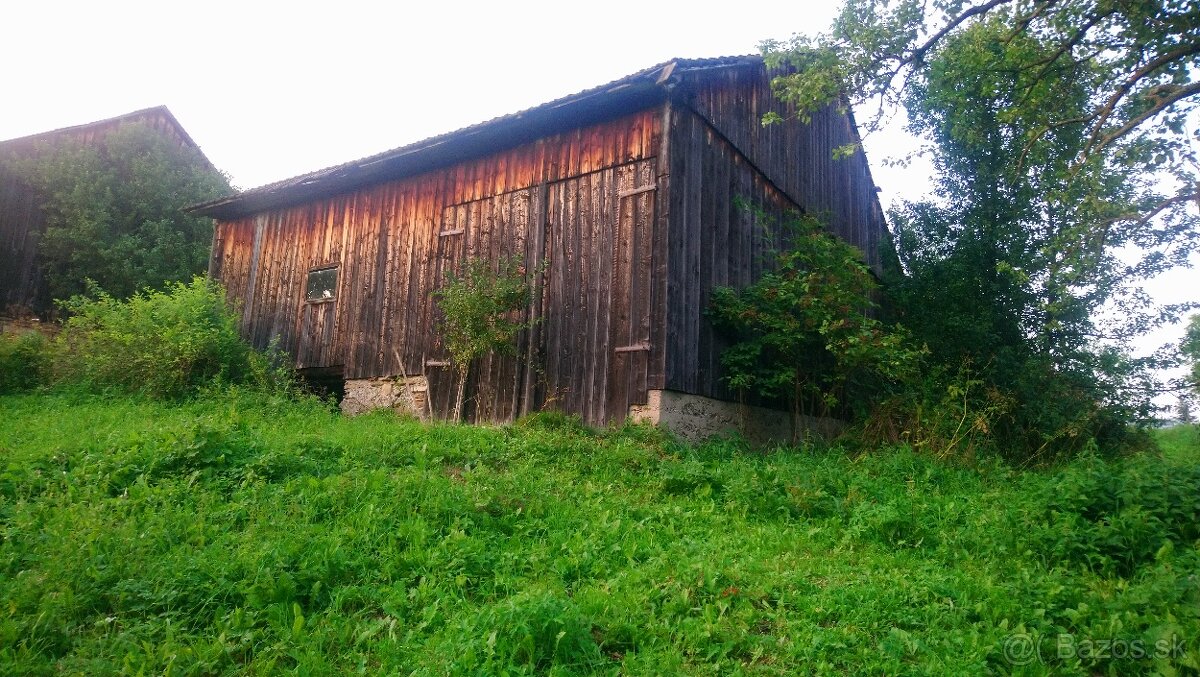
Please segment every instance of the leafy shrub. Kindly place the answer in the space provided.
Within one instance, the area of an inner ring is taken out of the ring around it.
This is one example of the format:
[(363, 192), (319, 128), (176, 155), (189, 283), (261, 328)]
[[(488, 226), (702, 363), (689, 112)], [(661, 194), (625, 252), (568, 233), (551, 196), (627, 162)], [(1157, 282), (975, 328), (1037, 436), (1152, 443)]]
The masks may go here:
[(184, 281), (207, 267), (213, 226), (209, 218), (183, 212), (182, 207), (229, 194), (228, 180), (195, 149), (181, 144), (143, 122), (126, 123), (96, 139), (68, 138), (37, 144), (33, 152), (5, 159), (6, 168), (38, 190), (46, 223), (37, 247), (51, 298), (64, 298), (85, 291), (85, 280), (90, 279), (121, 299), (144, 287), (160, 288), (164, 280)]
[(250, 348), (239, 336), (237, 317), (227, 305), (220, 285), (198, 276), (189, 283), (173, 283), (164, 291), (143, 291), (123, 302), (97, 289), (95, 298), (75, 297), (62, 305), (71, 314), (57, 340), (60, 351), (56, 366), (58, 380), (93, 390), (137, 393), (160, 398), (178, 398), (195, 392), (198, 388), (214, 382), (245, 382), (255, 373), (264, 377), (272, 371), (267, 364), (256, 363)]
[(36, 332), (20, 334), (0, 334), (0, 395), (31, 390), (44, 382), (50, 363), (50, 345), (45, 336)]
[(814, 217), (794, 217), (780, 226), (790, 246), (774, 255), (773, 266), (756, 283), (743, 289), (714, 288), (710, 312), (714, 326), (732, 342), (720, 357), (730, 388), (787, 404), (793, 415), (793, 442), (798, 441), (800, 415), (854, 415), (885, 392), (889, 384), (906, 379), (912, 374), (923, 351), (911, 343), (903, 327), (888, 327), (872, 316), (872, 296), (878, 288), (858, 249), (829, 234)]
[(971, 461), (982, 451), (994, 452), (999, 449), (993, 435), (999, 421), (1012, 410), (1014, 403), (1008, 395), (978, 379), (967, 365), (952, 374), (943, 369), (933, 368), (921, 378), (908, 381), (905, 388), (883, 402), (869, 415), (859, 431), (866, 447), (900, 443), (910, 445), (913, 449), (945, 459), (950, 458)]
[(1034, 540), (1053, 561), (1084, 567), (1094, 571), (1129, 576), (1142, 566), (1155, 560), (1161, 552), (1178, 546), (1189, 547), (1200, 538), (1200, 465), (1172, 465), (1150, 455), (1140, 455), (1133, 458), (1114, 461), (1092, 458), (1068, 466), (1043, 490), (1044, 512), (1036, 516), (1029, 528)]
[(464, 654), (460, 667), (478, 667), (485, 671), (510, 666), (519, 666), (541, 674), (552, 668), (569, 668), (587, 673), (604, 663), (599, 647), (592, 633), (591, 625), (572, 601), (558, 594), (534, 590), (516, 596), (496, 605), (483, 614), (470, 634), (481, 639), (483, 646)]
[(490, 353), (512, 353), (515, 349), (515, 339), (519, 331), (528, 326), (528, 322), (515, 317), (529, 302), (531, 291), (519, 259), (512, 257), (495, 262), (474, 257), (468, 261), (461, 277), (448, 272), (446, 284), (436, 294), (443, 317), (441, 327), (444, 342), (458, 375), (458, 385), (452, 420), (461, 418), (467, 374), (473, 361)]

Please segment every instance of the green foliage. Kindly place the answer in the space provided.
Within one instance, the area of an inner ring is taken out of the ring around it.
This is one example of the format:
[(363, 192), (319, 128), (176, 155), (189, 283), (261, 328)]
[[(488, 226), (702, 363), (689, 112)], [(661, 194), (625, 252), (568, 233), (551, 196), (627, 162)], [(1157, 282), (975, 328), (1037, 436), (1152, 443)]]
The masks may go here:
[(143, 123), (125, 124), (93, 143), (71, 140), (41, 146), (27, 157), (7, 158), (6, 165), (44, 195), (43, 207), (46, 223), (38, 249), (51, 298), (64, 299), (87, 291), (84, 280), (92, 279), (117, 298), (125, 298), (144, 288), (161, 289), (165, 281), (185, 281), (206, 269), (212, 235), (211, 219), (182, 213), (184, 207), (229, 193), (228, 180), (210, 165), (197, 150), (181, 145)]
[(1099, 1), (916, 3), (905, 0), (849, 0), (828, 35), (769, 46), (772, 61), (809, 69), (775, 81), (777, 94), (804, 110), (880, 97), (886, 111), (902, 105), (912, 130), (930, 143), (937, 197), (903, 204), (891, 214), (903, 275), (888, 282), (900, 317), (929, 348), (937, 382), (925, 386), (926, 393), (957, 387), (949, 376), (966, 368), (981, 385), (973, 409), (987, 409), (990, 402), (1011, 402), (988, 429), (1008, 455), (1026, 459), (1079, 452), (1092, 437), (1111, 448), (1132, 424), (1144, 424), (1153, 419), (1157, 358), (1128, 358), (1133, 338), (1176, 316), (1189, 305), (1159, 309), (1142, 289), (1142, 281), (1186, 261), (1200, 243), (1198, 220), (1186, 209), (1196, 197), (1195, 154), (1183, 124), (1200, 91), (1193, 81), (1200, 53), (1194, 4), (1170, 1), (1114, 5)]
[[(905, 386), (874, 409), (856, 433), (864, 444), (872, 446), (902, 442), (923, 453), (929, 453), (939, 458), (973, 461), (978, 457), (994, 454), (1009, 456), (1006, 449), (998, 444), (995, 428), (1012, 413), (1015, 403), (1011, 396), (987, 384), (965, 367), (951, 374), (940, 367), (933, 366), (918, 379), (910, 379)], [(1023, 460), (1023, 454), (1016, 454), (1019, 460)]]
[[(888, 282), (900, 318), (930, 350), (930, 375), (900, 409), (925, 415), (924, 424), (941, 417), (934, 429), (959, 430), (962, 408), (948, 407), (931, 419), (940, 391), (972, 391), (964, 411), (983, 412), (996, 447), (1021, 460), (1079, 452), (1093, 438), (1112, 449), (1132, 424), (1145, 424), (1153, 418), (1157, 358), (1128, 359), (1130, 341), (1187, 307), (1156, 308), (1140, 283), (1186, 261), (1200, 243), (1196, 217), (1187, 210), (1196, 198), (1195, 153), (1184, 124), (1200, 92), (1194, 80), (1199, 58), (1196, 5), (1174, 0), (1115, 5), (1098, 0), (922, 3), (902, 0), (848, 0), (827, 35), (765, 45), (770, 62), (798, 68), (774, 83), (776, 93), (804, 115), (829, 104), (881, 102), (881, 113), (904, 108), (912, 131), (928, 141), (935, 166), (937, 197), (903, 204), (891, 214), (903, 274)], [(967, 370), (979, 387), (965, 390), (953, 375)], [(889, 115), (865, 124), (876, 129)]]
[(490, 607), (480, 616), (467, 619), (456, 636), (475, 640), (459, 641), (450, 649), (455, 657), (450, 671), (455, 674), (493, 674), (509, 672), (541, 674), (549, 672), (578, 672), (588, 674), (602, 669), (608, 661), (602, 656), (589, 620), (582, 613), (576, 604), (563, 594), (533, 588), (516, 594)]
[(46, 383), (51, 360), (48, 338), (37, 331), (17, 334), (0, 333), (0, 394), (16, 393), (31, 390)]
[(267, 356), (257, 356), (239, 336), (237, 315), (226, 305), (224, 292), (218, 284), (197, 276), (190, 283), (172, 282), (165, 291), (141, 291), (123, 302), (97, 289), (94, 298), (77, 296), (62, 305), (71, 314), (56, 340), (59, 348), (55, 373), (58, 381), (92, 390), (137, 393), (158, 398), (180, 398), (215, 382), (240, 383), (257, 379), (258, 383), (282, 382)]
[[(966, 0), (926, 3), (909, 0), (846, 0), (829, 31), (814, 38), (799, 34), (787, 42), (769, 41), (761, 45), (772, 65), (793, 65), (796, 72), (778, 78), (773, 86), (781, 98), (794, 104), (802, 117), (832, 103), (879, 103), (878, 115), (866, 120), (869, 131), (884, 125), (895, 105), (930, 82), (946, 47), (985, 24), (999, 29), (990, 47), (1007, 50), (1015, 47), (1022, 72), (1021, 96), (1009, 100), (1001, 87), (994, 110), (1001, 125), (1012, 125), (1013, 138), (1037, 154), (1040, 146), (1054, 145), (1063, 133), (1080, 139), (1080, 161), (1107, 153), (1120, 164), (1160, 170), (1181, 178), (1194, 172), (1187, 120), (1200, 94), (1195, 78), (1200, 59), (1200, 36), (1196, 33), (1200, 12), (1188, 0), (1164, 0), (1115, 4), (1101, 0)], [(1054, 99), (1065, 76), (1086, 96), (1085, 107), (1077, 112), (1066, 111)], [(957, 66), (964, 83), (987, 72), (992, 63), (970, 58)], [(1180, 212), (1195, 191), (1195, 181), (1180, 181), (1182, 201), (1165, 206)]]
[(729, 335), (733, 344), (721, 355), (730, 387), (787, 403), (795, 414), (823, 415), (851, 410), (866, 391), (881, 395), (880, 385), (905, 378), (914, 371), (921, 352), (910, 345), (902, 328), (889, 328), (871, 316), (871, 297), (877, 286), (857, 249), (826, 232), (814, 218), (797, 216), (784, 225), (788, 247), (776, 254), (773, 268), (764, 273), (759, 281), (745, 289), (719, 288), (713, 291), (711, 313), (715, 327)]
[[(1052, 120), (1081, 115), (1088, 105), (1086, 83), (1079, 72), (1033, 73), (1026, 66), (1046, 56), (1053, 46), (1023, 34), (1001, 41), (1011, 29), (1005, 21), (996, 18), (974, 24), (942, 42), (932, 55), (922, 83), (913, 87), (907, 103), (912, 125), (938, 142), (934, 158), (944, 202), (908, 203), (894, 214), (899, 254), (908, 275), (897, 279), (892, 287), (901, 316), (922, 317), (915, 332), (931, 349), (935, 365), (970, 365), (989, 391), (1014, 404), (991, 428), (1000, 448), (1027, 458), (1076, 453), (1094, 436), (1109, 448), (1124, 437), (1127, 424), (1148, 422), (1152, 414), (1149, 360), (1127, 360), (1120, 350), (1130, 338), (1153, 324), (1145, 295), (1127, 293), (1138, 279), (1162, 269), (1156, 265), (1130, 267), (1119, 258), (1117, 248), (1136, 243), (1148, 250), (1175, 247), (1173, 231), (1113, 219), (1114, 214), (1136, 210), (1145, 179), (1112, 168), (1098, 155), (1081, 164), (1078, 159), (1085, 143), (1077, 124), (1048, 127)], [(1097, 321), (1104, 308), (1119, 308), (1125, 321)], [(1026, 143), (1035, 134), (1040, 135), (1036, 147)]]
[(473, 361), (490, 353), (513, 353), (517, 334), (530, 324), (518, 318), (529, 302), (531, 293), (520, 259), (513, 257), (495, 261), (478, 258), (469, 258), (460, 277), (448, 271), (446, 283), (435, 293), (442, 316), (441, 329), (442, 339), (459, 374), (458, 390), (453, 417), (456, 421), (461, 415), (467, 373)]
[(1118, 463), (1094, 458), (1084, 459), (1065, 469), (1045, 486), (1040, 500), (1045, 507), (1042, 515), (1032, 515), (1028, 527), (1043, 551), (1064, 566), (1080, 565), (1094, 571), (1128, 577), (1175, 547), (1192, 548), (1200, 537), (1200, 464), (1169, 465), (1144, 454)]
[(1180, 346), (1180, 352), (1191, 365), (1190, 375), (1191, 379), (1191, 388), (1200, 395), (1200, 314), (1191, 316), (1186, 329), (1184, 338)]
[(1200, 425), (1179, 425), (1158, 431), (1157, 437), (1164, 456), (1174, 461), (1181, 462), (1192, 457), (1200, 447)]
[[(179, 403), (65, 393), (0, 397), (0, 673), (7, 674), (498, 674), (974, 674), (1087, 675), (1189, 674), (1198, 668), (1200, 550), (1196, 550), (1197, 444), (1172, 438), (1172, 453), (1101, 460), (1089, 455), (1053, 469), (1020, 473), (998, 460), (981, 458), (974, 466), (950, 465), (900, 447), (852, 458), (835, 448), (754, 454), (729, 439), (690, 449), (638, 427), (595, 432), (546, 416), (504, 427), (428, 426), (381, 412), (347, 420), (314, 400), (285, 400), (229, 389)], [(1153, 643), (1174, 638), (1177, 649), (1140, 658), (1120, 652), (1064, 653), (1056, 649), (1068, 634), (1076, 640)], [(1023, 666), (1007, 650), (1014, 637), (1039, 642), (1041, 657)]]

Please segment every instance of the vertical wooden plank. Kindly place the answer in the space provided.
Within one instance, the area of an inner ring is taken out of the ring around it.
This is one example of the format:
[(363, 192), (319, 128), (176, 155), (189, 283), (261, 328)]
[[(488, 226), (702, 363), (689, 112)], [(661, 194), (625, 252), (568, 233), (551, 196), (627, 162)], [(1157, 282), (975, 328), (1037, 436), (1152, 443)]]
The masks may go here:
[(649, 306), (650, 322), (650, 349), (648, 372), (648, 389), (666, 389), (667, 359), (669, 348), (667, 338), (667, 303), (669, 269), (668, 265), (669, 243), (671, 180), (670, 174), (662, 174), (655, 177), (657, 188), (655, 192), (655, 216), (651, 241), (652, 259), (652, 286)]
[(618, 224), (619, 202), (619, 169), (613, 168), (602, 173), (596, 216), (600, 236), (599, 248), (595, 255), (599, 273), (596, 334), (597, 382), (595, 393), (597, 421), (615, 421), (607, 405), (607, 394), (613, 389), (613, 373), (616, 366), (614, 350), (617, 344), (613, 343), (614, 313), (620, 300), (617, 294), (617, 271), (615, 265), (620, 234)]
[(714, 329), (705, 312), (711, 300), (711, 289), (729, 286), (729, 267), (733, 249), (730, 234), (730, 213), (733, 208), (734, 196), (731, 187), (731, 167), (735, 155), (726, 143), (718, 142), (714, 151), (714, 166), (711, 175), (712, 186), (708, 191), (713, 203), (713, 214), (710, 220), (714, 243), (711, 252), (709, 291), (700, 312), (705, 315), (704, 323), (710, 339), (706, 368), (710, 383), (708, 390), (714, 396), (724, 395), (724, 388), (720, 378), (720, 355), (725, 346), (722, 338)]
[(687, 246), (690, 222), (695, 218), (690, 211), (689, 191), (691, 184), (691, 168), (687, 160), (690, 149), (690, 121), (693, 116), (689, 109), (681, 108), (671, 110), (669, 141), (671, 147), (670, 192), (669, 197), (671, 218), (669, 222), (667, 268), (667, 298), (665, 312), (667, 321), (666, 342), (666, 367), (665, 388), (686, 392), (685, 376), (690, 348), (687, 344), (685, 327), (687, 286)]
[(405, 308), (414, 280), (411, 254), (414, 223), (409, 212), (411, 204), (412, 192), (397, 186), (391, 194), (389, 217), (392, 225), (389, 237), (390, 243), (384, 287), (384, 304), (382, 325), (380, 329), (379, 356), (386, 366), (377, 376), (408, 373), (406, 358), (408, 329)]
[[(526, 280), (531, 280), (532, 272), (526, 252), (529, 226), (530, 188), (510, 194), (507, 201), (506, 220), (509, 235), (502, 240), (506, 246), (503, 253), (520, 261)], [(526, 365), (522, 359), (526, 352), (526, 344), (529, 339), (529, 332), (526, 328), (519, 333), (513, 355), (506, 358), (507, 367), (502, 382), (504, 386), (500, 405), (506, 421), (514, 419), (520, 414), (520, 404), (521, 386)], [(529, 321), (526, 315), (527, 307), (515, 315), (523, 322)]]
[(423, 373), (420, 362), (422, 354), (420, 349), (423, 329), (418, 323), (423, 275), (422, 253), (425, 247), (429, 225), (424, 219), (421, 206), (430, 200), (425, 184), (404, 191), (407, 199), (402, 214), (408, 229), (408, 239), (405, 251), (406, 261), (399, 274), (405, 281), (405, 293), (400, 298), (399, 338), (403, 373), (410, 375)]
[(545, 289), (545, 267), (548, 263), (546, 244), (548, 188), (544, 182), (531, 190), (530, 206), (528, 218), (529, 236), (527, 240), (527, 267), (534, 272), (532, 293), (527, 316), (531, 324), (529, 329), (525, 355), (525, 366), (522, 377), (522, 389), (520, 415), (526, 415), (540, 408), (542, 399), (540, 382), (546, 362), (542, 342), (545, 315), (543, 308)]
[(563, 237), (563, 269), (564, 293), (562, 299), (562, 351), (555, 357), (560, 363), (559, 370), (560, 378), (559, 387), (564, 394), (564, 410), (570, 412), (581, 412), (583, 394), (580, 385), (581, 366), (578, 358), (581, 342), (579, 325), (582, 318), (579, 306), (581, 297), (579, 287), (581, 281), (579, 271), (581, 266), (579, 241), (580, 233), (580, 180), (575, 178), (564, 181), (566, 190), (564, 202)]
[[(631, 352), (627, 351), (632, 343), (633, 333), (630, 311), (633, 288), (632, 284), (634, 211), (637, 202), (629, 197), (621, 197), (615, 203), (616, 210), (613, 273), (611, 297), (610, 364), (606, 403), (606, 416), (615, 423), (623, 421), (628, 410), (630, 379)], [(616, 178), (617, 195), (632, 190), (635, 178), (634, 167), (623, 165), (617, 169)]]
[(562, 337), (564, 318), (564, 276), (565, 257), (563, 252), (564, 226), (564, 207), (566, 186), (562, 182), (550, 185), (548, 207), (547, 252), (550, 263), (546, 271), (547, 285), (543, 315), (546, 319), (545, 344), (546, 393), (544, 402), (553, 409), (562, 410), (564, 396), (560, 389), (560, 367), (563, 350)]
[(598, 266), (595, 260), (595, 241), (597, 221), (595, 209), (597, 192), (600, 188), (600, 172), (582, 176), (574, 180), (578, 186), (577, 198), (578, 202), (577, 217), (579, 267), (576, 280), (577, 294), (575, 300), (576, 309), (573, 333), (576, 339), (574, 350), (573, 388), (579, 392), (578, 401), (584, 420), (594, 421), (596, 396), (595, 386), (596, 358), (595, 334), (596, 314), (593, 308), (593, 301), (600, 291), (595, 278), (595, 270)]
[(647, 348), (637, 353), (638, 357), (631, 403), (643, 404), (647, 402), (653, 345), (652, 334), (653, 291), (655, 286), (654, 247), (653, 242), (656, 220), (657, 171), (654, 158), (640, 162), (639, 187), (652, 189), (637, 196), (640, 204), (636, 249), (638, 258), (637, 269), (639, 283), (636, 295), (639, 305), (637, 343)]

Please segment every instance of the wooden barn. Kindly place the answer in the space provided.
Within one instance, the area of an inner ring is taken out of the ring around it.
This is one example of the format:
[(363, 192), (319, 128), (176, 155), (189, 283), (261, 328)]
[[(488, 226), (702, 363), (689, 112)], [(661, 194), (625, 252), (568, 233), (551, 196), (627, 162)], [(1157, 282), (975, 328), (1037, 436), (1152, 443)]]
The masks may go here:
[[(759, 56), (671, 61), (559, 100), (380, 154), (236, 194), (192, 208), (217, 220), (210, 270), (242, 309), (244, 334), (260, 349), (274, 341), (295, 358), (296, 367), (346, 380), (345, 410), (383, 405), (442, 417), (452, 408), (456, 378), (439, 339), (435, 290), (469, 257), (522, 256), (528, 270), (540, 270), (525, 317), (538, 322), (520, 336), (517, 357), (490, 358), (473, 367), (468, 378), (467, 419), (498, 422), (546, 408), (577, 414), (590, 424), (616, 423), (633, 416), (676, 425), (686, 434), (706, 432), (704, 420), (732, 422), (731, 393), (720, 380), (720, 341), (704, 314), (713, 286), (749, 284), (760, 272), (773, 238), (755, 212), (778, 216), (791, 209), (824, 215), (835, 233), (858, 246), (875, 269), (891, 244), (864, 155), (834, 159), (834, 148), (858, 141), (852, 118), (831, 108), (803, 123), (788, 116), (771, 95), (769, 72)], [(765, 127), (760, 120), (768, 110), (779, 110), (788, 121)]]
[(38, 258), (38, 242), (44, 226), (41, 195), (4, 166), (6, 160), (34, 155), (47, 146), (66, 140), (90, 144), (100, 143), (104, 137), (121, 126), (134, 123), (145, 125), (180, 145), (200, 149), (165, 105), (128, 113), (107, 119), (41, 133), (0, 142), (0, 313), (21, 314), (32, 311), (36, 313), (48, 310), (50, 299), (46, 298), (45, 284)]

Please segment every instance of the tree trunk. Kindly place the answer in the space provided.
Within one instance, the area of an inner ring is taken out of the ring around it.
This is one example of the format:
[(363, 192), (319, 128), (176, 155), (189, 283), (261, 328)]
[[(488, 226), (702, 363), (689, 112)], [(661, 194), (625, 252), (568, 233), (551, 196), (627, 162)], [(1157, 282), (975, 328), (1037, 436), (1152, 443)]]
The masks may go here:
[(469, 364), (458, 367), (459, 377), (456, 392), (455, 403), (452, 418), (456, 423), (462, 421), (462, 412), (465, 396), (465, 389), (469, 368)]

